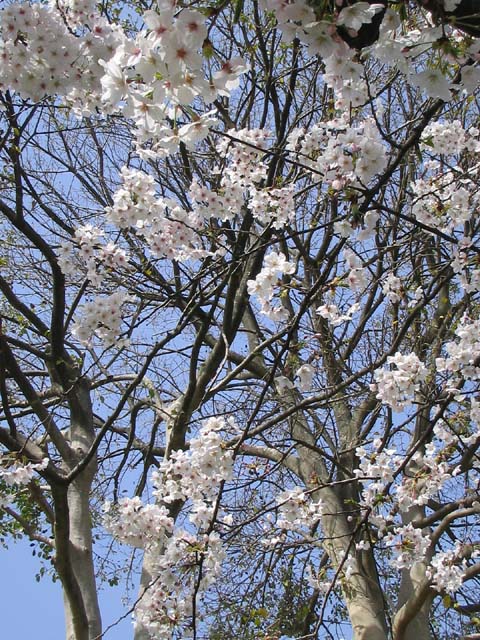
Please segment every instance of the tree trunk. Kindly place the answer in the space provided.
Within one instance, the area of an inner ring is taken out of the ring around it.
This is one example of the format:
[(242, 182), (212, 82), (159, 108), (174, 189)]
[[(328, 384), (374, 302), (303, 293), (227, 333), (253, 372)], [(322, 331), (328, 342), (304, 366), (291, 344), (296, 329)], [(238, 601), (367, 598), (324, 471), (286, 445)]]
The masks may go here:
[[(413, 563), (409, 569), (403, 569), (401, 579), (398, 601), (397, 612), (393, 621), (393, 639), (398, 640), (405, 640), (405, 638), (413, 638), (417, 640), (431, 640), (429, 617), (433, 596), (431, 590), (425, 590), (427, 564), (431, 559), (431, 552), (426, 555), (425, 561)], [(403, 523), (408, 524), (417, 519), (422, 519), (425, 515), (425, 509), (420, 506), (413, 506), (403, 516)]]
[(351, 524), (347, 519), (346, 507), (336, 494), (334, 489), (328, 487), (319, 491), (324, 508), (325, 514), (322, 518), (322, 526), (325, 537), (324, 548), (328, 554), (335, 569), (345, 568), (344, 560), (347, 554), (355, 559), (355, 565), (352, 575), (346, 580), (340, 581), (354, 635), (354, 640), (387, 640), (388, 636), (383, 594), (379, 584), (374, 561), (371, 555), (371, 551), (365, 550), (360, 552), (356, 551), (354, 542), (351, 544), (353, 534)]
[[(97, 466), (95, 455), (88, 465), (79, 474), (67, 488), (65, 504), (65, 530), (62, 535), (69, 537), (62, 542), (67, 549), (68, 557), (68, 565), (63, 567), (62, 583), (66, 578), (74, 584), (79, 598), (73, 602), (69, 590), (64, 588), (64, 597), (67, 640), (81, 640), (78, 636), (78, 625), (75, 621), (79, 609), (83, 610), (82, 623), (87, 628), (81, 631), (83, 637), (93, 640), (101, 635), (102, 627), (95, 575), (93, 556), (92, 529), (90, 506), (90, 491)], [(70, 409), (70, 444), (72, 459), (67, 462), (67, 467), (70, 472), (84, 457), (90, 449), (94, 440), (93, 414), (88, 380), (79, 377), (71, 387), (68, 393)], [(64, 572), (70, 572), (68, 578)]]
[[(70, 530), (70, 559), (71, 569), (79, 586), (88, 623), (88, 639), (92, 640), (100, 635), (102, 631), (101, 617), (98, 602), (92, 549), (91, 520), (89, 507), (90, 479), (81, 477), (69, 486), (67, 497), (69, 510)], [(78, 640), (75, 635), (72, 620), (72, 614), (67, 597), (65, 600), (66, 640)]]

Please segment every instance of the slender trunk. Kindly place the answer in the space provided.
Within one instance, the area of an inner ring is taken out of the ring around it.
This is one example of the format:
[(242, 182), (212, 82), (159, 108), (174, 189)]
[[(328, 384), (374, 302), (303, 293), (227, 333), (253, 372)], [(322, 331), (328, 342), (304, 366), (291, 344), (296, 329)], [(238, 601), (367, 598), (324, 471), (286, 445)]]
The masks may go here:
[[(394, 631), (393, 636), (394, 640), (404, 640), (411, 637), (417, 640), (431, 640), (432, 636), (430, 630), (429, 617), (433, 596), (431, 590), (425, 588), (427, 565), (431, 558), (431, 553), (427, 553), (425, 561), (413, 563), (411, 567), (402, 570), (401, 582), (399, 591), (397, 613), (394, 619), (393, 627)], [(405, 525), (417, 519), (423, 518), (426, 510), (420, 506), (413, 506), (404, 514), (402, 519)]]
[(353, 571), (346, 581), (340, 580), (355, 640), (387, 640), (388, 634), (383, 596), (379, 583), (374, 560), (370, 551), (356, 551), (354, 543), (350, 544), (352, 540), (352, 528), (347, 519), (345, 506), (332, 488), (326, 488), (319, 491), (325, 514), (322, 519), (322, 527), (324, 531), (325, 541), (323, 545), (329, 556), (334, 568), (345, 568), (344, 560), (347, 554), (355, 559)]
[(403, 570), (399, 599), (398, 611), (394, 618), (393, 629), (393, 640), (406, 640), (411, 637), (417, 640), (431, 640), (432, 636), (430, 631), (429, 616), (433, 595), (426, 579), (426, 562), (417, 562), (409, 569)]
[(68, 490), (63, 486), (53, 486), (52, 492), (55, 508), (55, 545), (56, 551), (55, 566), (62, 584), (64, 597), (67, 640), (89, 640), (88, 627), (88, 620), (79, 583), (73, 570), (71, 556), (69, 511), (67, 494)]
[[(64, 535), (69, 537), (63, 542), (67, 548), (68, 565), (63, 568), (62, 584), (66, 578), (76, 585), (76, 591), (81, 602), (73, 601), (64, 585), (64, 596), (66, 627), (66, 640), (78, 640), (85, 638), (93, 640), (101, 635), (102, 627), (96, 583), (93, 555), (92, 526), (90, 508), (90, 493), (97, 466), (95, 456), (90, 463), (69, 486), (66, 492), (65, 511), (66, 525)], [(72, 459), (65, 462), (70, 471), (89, 451), (94, 439), (93, 415), (88, 380), (79, 377), (70, 388), (68, 394), (70, 409), (70, 447), (72, 454)], [(76, 620), (76, 610), (80, 607), (83, 611), (83, 628), (80, 636)]]
[[(71, 569), (74, 574), (80, 590), (87, 620), (88, 628), (88, 639), (92, 640), (100, 635), (102, 630), (100, 611), (98, 603), (93, 557), (91, 528), (89, 504), (89, 495), (91, 483), (88, 478), (81, 477), (69, 486), (67, 497), (68, 501), (70, 525), (70, 559)], [(67, 599), (65, 599), (66, 635), (67, 640), (77, 640), (74, 632), (70, 607)]]

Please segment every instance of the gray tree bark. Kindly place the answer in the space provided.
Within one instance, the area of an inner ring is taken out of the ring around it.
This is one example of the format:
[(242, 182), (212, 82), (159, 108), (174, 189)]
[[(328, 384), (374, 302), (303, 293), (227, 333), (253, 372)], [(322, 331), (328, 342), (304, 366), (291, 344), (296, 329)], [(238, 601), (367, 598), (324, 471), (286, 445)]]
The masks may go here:
[[(90, 494), (92, 483), (96, 470), (96, 458), (94, 454), (87, 466), (80, 471), (67, 487), (58, 488), (54, 493), (56, 519), (55, 534), (57, 549), (57, 567), (64, 590), (64, 603), (67, 640), (93, 640), (101, 636), (102, 626), (95, 575), (90, 504)], [(94, 441), (93, 414), (88, 383), (86, 379), (78, 378), (71, 385), (68, 391), (68, 400), (70, 408), (70, 457), (65, 462), (66, 471), (71, 472), (90, 450)]]

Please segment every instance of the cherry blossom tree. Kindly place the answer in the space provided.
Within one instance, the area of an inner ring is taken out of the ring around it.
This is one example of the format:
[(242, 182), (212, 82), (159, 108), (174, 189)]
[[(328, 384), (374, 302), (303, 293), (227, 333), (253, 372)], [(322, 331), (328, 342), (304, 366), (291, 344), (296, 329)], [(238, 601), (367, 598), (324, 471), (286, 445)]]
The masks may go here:
[(278, 638), (381, 640), (474, 638), (480, 609), (479, 450), (480, 441), (479, 194), (479, 8), (474, 0), (425, 2), (316, 2), (264, 0), (213, 3), (52, 1), (5, 2), (0, 19), (0, 209), (1, 239), (0, 312), (0, 534), (4, 544), (23, 534), (37, 545), (44, 568), (60, 580), (64, 595), (67, 640), (89, 640), (116, 635), (103, 627), (97, 591), (102, 582), (137, 586), (130, 606), (135, 640), (163, 639)]

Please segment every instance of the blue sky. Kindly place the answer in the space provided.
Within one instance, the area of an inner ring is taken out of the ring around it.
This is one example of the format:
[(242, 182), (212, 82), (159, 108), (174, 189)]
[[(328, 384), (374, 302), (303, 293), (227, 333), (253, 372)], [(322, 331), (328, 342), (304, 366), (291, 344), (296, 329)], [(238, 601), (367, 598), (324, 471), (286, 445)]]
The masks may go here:
[[(14, 638), (18, 640), (26, 640), (32, 638), (38, 638), (42, 640), (63, 640), (65, 636), (62, 593), (59, 583), (53, 583), (47, 575), (37, 583), (35, 576), (41, 566), (38, 558), (33, 556), (28, 540), (23, 540), (16, 543), (11, 543), (8, 549), (0, 548), (0, 563), (2, 614), (1, 634), (3, 638)], [(100, 604), (105, 628), (127, 612), (121, 604), (122, 588), (105, 588), (100, 593)], [(128, 617), (104, 635), (104, 640), (131, 640), (133, 635), (131, 617)]]

